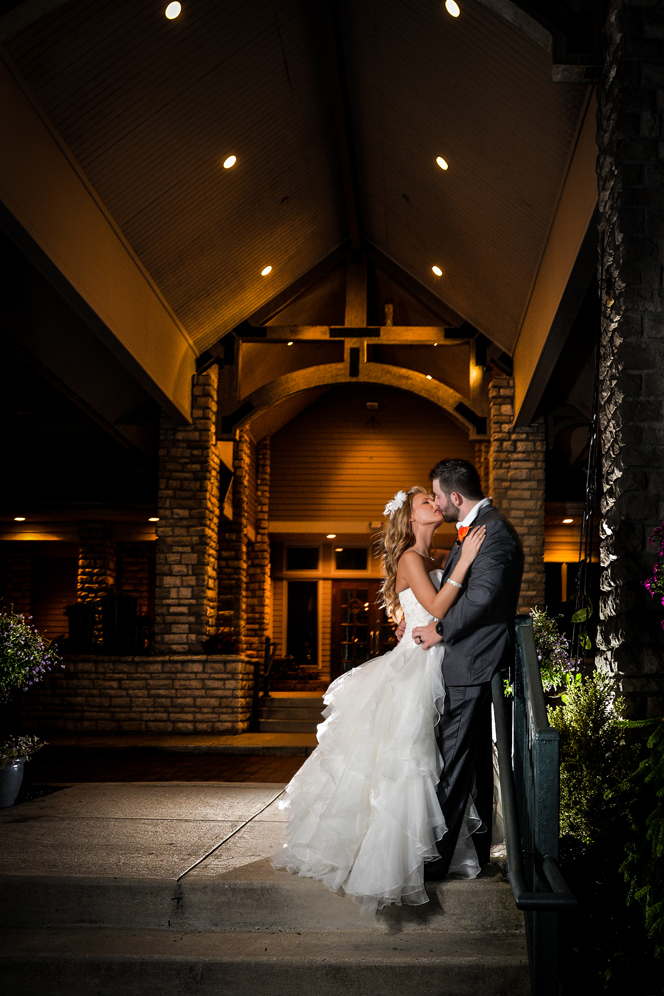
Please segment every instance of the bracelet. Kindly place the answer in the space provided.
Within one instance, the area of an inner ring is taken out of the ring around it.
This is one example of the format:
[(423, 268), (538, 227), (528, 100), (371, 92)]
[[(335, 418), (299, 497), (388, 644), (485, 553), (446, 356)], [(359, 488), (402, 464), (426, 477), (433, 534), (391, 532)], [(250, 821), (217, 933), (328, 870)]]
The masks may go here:
[(459, 583), (451, 579), (447, 579), (446, 583), (448, 583), (456, 587), (457, 588), (462, 588), (462, 584)]

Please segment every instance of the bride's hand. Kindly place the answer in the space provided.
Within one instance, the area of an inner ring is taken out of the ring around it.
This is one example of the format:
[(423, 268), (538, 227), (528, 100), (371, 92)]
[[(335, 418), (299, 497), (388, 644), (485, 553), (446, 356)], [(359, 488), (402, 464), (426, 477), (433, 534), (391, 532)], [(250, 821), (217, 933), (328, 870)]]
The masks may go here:
[(476, 557), (483, 543), (486, 536), (486, 526), (482, 525), (469, 532), (462, 545), (462, 550), (459, 562), (463, 562), (468, 565), (472, 563)]

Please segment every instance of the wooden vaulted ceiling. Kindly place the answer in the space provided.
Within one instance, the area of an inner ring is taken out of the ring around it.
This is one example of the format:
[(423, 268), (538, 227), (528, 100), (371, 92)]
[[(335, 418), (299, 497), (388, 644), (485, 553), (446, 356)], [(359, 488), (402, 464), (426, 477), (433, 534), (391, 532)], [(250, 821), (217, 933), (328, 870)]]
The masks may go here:
[[(469, 321), (508, 353), (514, 349), (545, 247), (588, 94), (586, 85), (551, 83), (551, 57), (544, 45), (476, 0), (461, 0), (461, 17), (449, 17), (441, 0), (341, 0), (333, 6), (340, 30), (341, 58), (331, 70), (328, 6), (305, 0), (186, 0), (179, 19), (167, 21), (162, 4), (144, 0), (73, 0), (59, 4), (5, 41), (9, 55), (198, 350), (203, 351), (353, 237), (393, 261), (441, 302), (441, 307)], [(347, 114), (346, 148), (339, 137), (339, 113)], [(334, 88), (334, 72), (341, 72), (343, 109)], [(235, 167), (226, 171), (222, 164), (228, 155), (238, 156)], [(440, 154), (450, 163), (445, 173), (434, 162)], [(432, 274), (433, 263), (443, 268), (440, 279)]]

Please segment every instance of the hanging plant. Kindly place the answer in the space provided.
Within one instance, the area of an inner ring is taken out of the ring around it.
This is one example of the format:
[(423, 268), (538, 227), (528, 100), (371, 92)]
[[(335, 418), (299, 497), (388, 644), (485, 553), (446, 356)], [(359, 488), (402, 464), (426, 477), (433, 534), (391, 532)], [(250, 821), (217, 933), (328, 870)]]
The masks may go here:
[[(643, 582), (644, 586), (653, 598), (657, 598), (664, 610), (664, 522), (658, 527), (656, 527), (650, 540), (650, 545), (658, 544), (659, 548), (653, 570), (653, 574)], [(661, 623), (662, 628), (664, 628), (664, 618)]]
[(547, 615), (546, 611), (533, 607), (531, 611), (533, 626), (533, 633), (544, 691), (551, 691), (565, 684), (568, 676), (575, 671), (577, 663), (571, 656), (569, 642), (565, 636), (560, 632), (557, 620)]

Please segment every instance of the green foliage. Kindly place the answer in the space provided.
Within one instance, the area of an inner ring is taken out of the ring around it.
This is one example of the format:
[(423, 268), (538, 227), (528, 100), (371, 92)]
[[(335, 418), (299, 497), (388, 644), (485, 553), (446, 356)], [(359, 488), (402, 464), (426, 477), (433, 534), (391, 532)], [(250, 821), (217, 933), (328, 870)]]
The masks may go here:
[(628, 811), (631, 832), (626, 845), (626, 859), (620, 868), (629, 884), (628, 903), (639, 903), (643, 909), (648, 936), (654, 941), (656, 957), (664, 957), (664, 719), (657, 719), (624, 723), (625, 728), (650, 732), (647, 742), (645, 755), (637, 768), (620, 788), (623, 792), (631, 790)]
[(20, 757), (26, 757), (29, 761), (36, 751), (45, 745), (45, 742), (40, 740), (34, 735), (29, 735), (25, 736), (12, 736), (2, 743), (0, 743), (0, 769), (5, 767)]
[(589, 596), (585, 595), (585, 606), (574, 613), (571, 618), (571, 622), (576, 625), (583, 625), (577, 636), (579, 648), (585, 650), (592, 650), (592, 641), (588, 633), (587, 628), (588, 621), (593, 614), (593, 603)]
[(548, 709), (549, 724), (560, 732), (560, 810), (561, 834), (568, 834), (589, 845), (614, 832), (616, 823), (620, 820), (624, 795), (617, 789), (636, 764), (636, 749), (625, 742), (624, 724), (619, 721), (625, 704), (623, 700), (615, 697), (615, 681), (607, 673), (596, 671), (584, 681), (580, 675), (568, 675), (561, 706)]
[(44, 674), (56, 666), (64, 667), (60, 657), (52, 648), (50, 642), (43, 637), (29, 621), (29, 617), (11, 611), (0, 614), (0, 701), (7, 701), (12, 691), (25, 689), (43, 678)]

